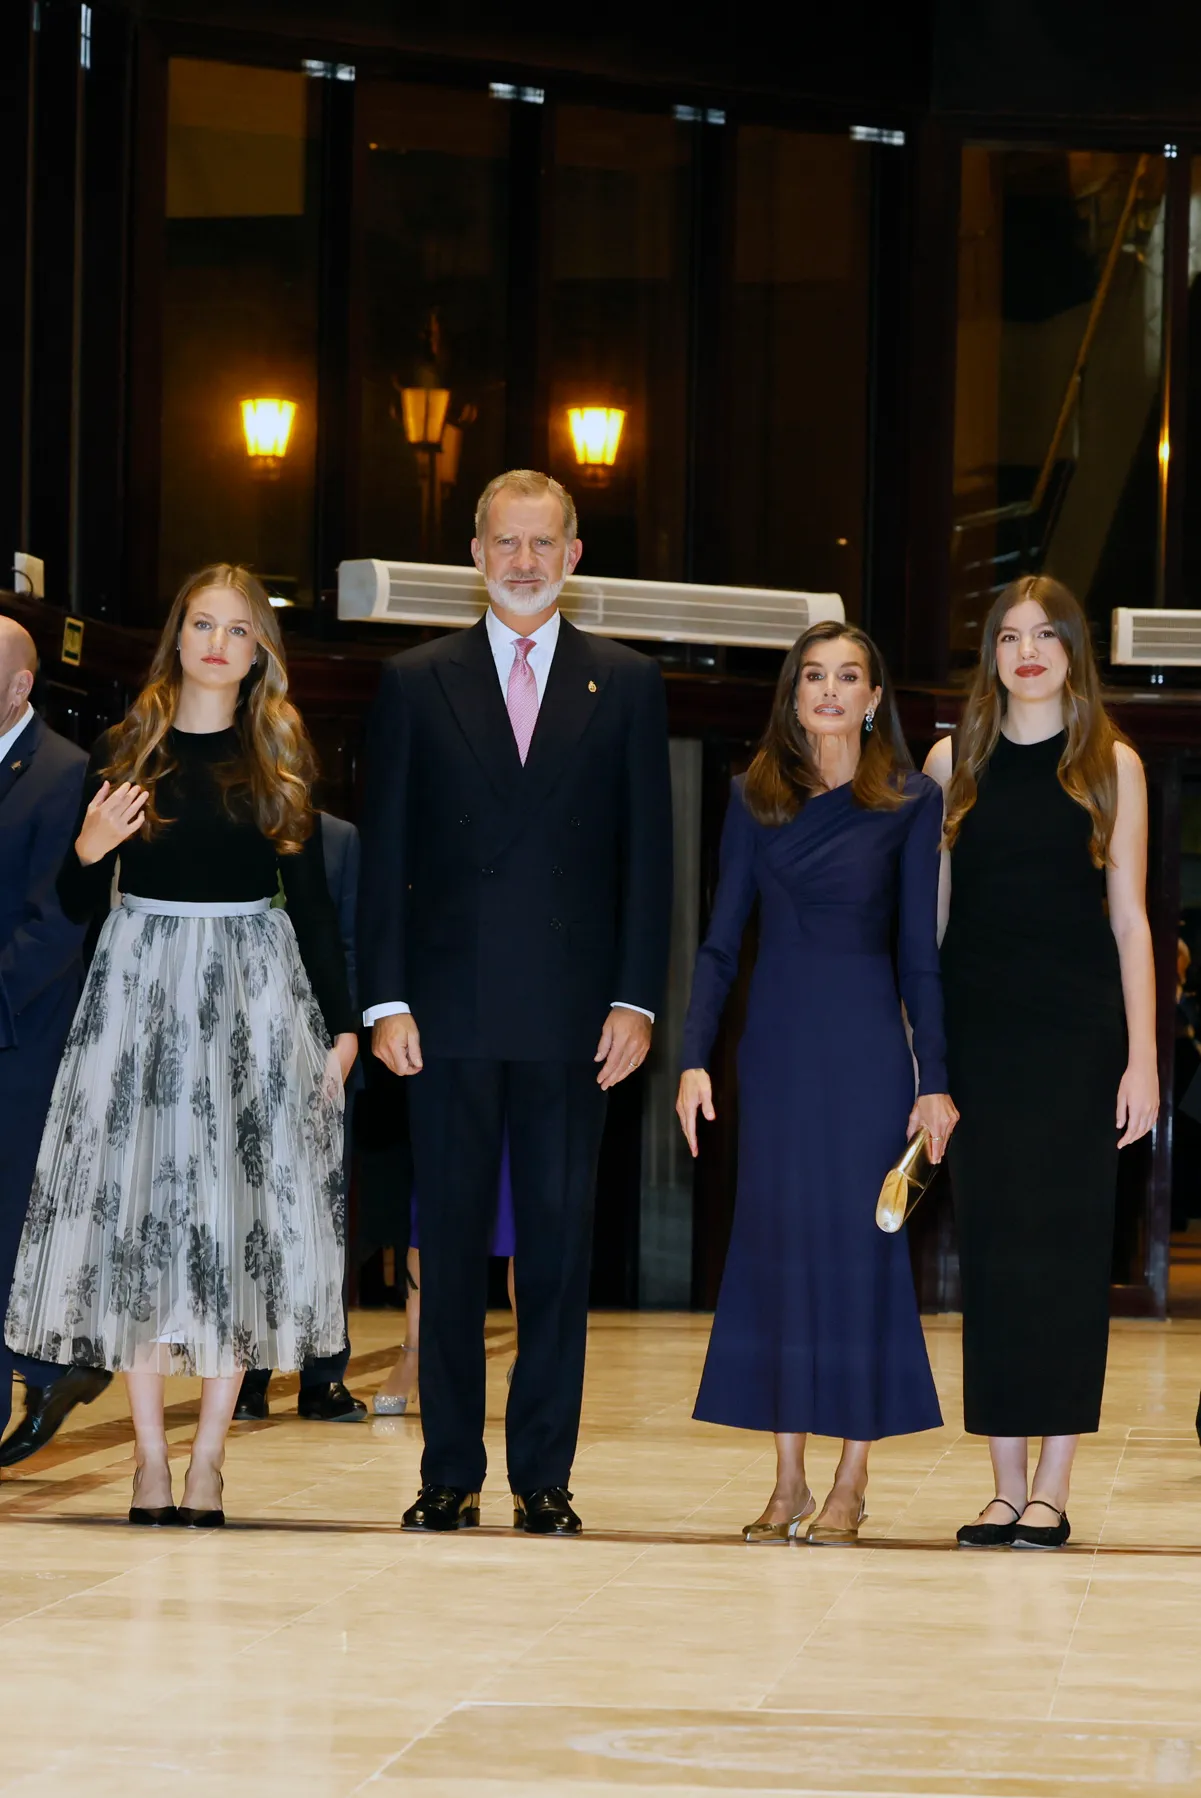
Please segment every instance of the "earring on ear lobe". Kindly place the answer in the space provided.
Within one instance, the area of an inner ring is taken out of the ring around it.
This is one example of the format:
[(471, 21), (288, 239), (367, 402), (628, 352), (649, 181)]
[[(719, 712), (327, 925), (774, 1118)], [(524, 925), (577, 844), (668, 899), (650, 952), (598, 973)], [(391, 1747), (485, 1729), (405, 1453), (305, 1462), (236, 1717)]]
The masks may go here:
[(865, 733), (869, 734), (873, 731), (874, 725), (874, 710), (867, 712), (864, 722), (864, 727)]

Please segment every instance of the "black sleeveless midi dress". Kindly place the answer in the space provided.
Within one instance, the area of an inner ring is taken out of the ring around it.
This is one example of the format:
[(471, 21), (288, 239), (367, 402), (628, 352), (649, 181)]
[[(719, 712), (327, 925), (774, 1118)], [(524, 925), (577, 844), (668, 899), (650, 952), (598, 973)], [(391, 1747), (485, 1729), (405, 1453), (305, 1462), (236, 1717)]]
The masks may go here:
[(951, 907), (942, 955), (950, 1092), (962, 1115), (949, 1148), (963, 1291), (964, 1419), (967, 1432), (993, 1436), (1073, 1435), (1097, 1430), (1105, 1375), (1117, 1167), (1116, 1097), (1126, 1058), (1126, 1030), (1117, 948), (1107, 917), (1105, 874), (1090, 861), (1090, 816), (1061, 788), (1057, 771), (1065, 740), (1062, 734), (1030, 746), (1000, 738), (951, 854)]

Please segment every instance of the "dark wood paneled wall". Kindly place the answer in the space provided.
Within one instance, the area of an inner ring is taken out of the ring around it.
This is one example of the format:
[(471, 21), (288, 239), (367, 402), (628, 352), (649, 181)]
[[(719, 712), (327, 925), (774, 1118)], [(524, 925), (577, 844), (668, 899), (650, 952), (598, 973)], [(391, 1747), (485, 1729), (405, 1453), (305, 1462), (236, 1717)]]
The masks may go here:
[[(1111, 710), (1140, 750), (1147, 766), (1151, 812), (1150, 908), (1157, 967), (1160, 1075), (1164, 1107), (1150, 1146), (1127, 1154), (1113, 1301), (1115, 1312), (1158, 1317), (1166, 1314), (1170, 1209), (1176, 946), (1180, 896), (1180, 810), (1182, 761), (1201, 743), (1201, 694), (1119, 691), (1106, 695)], [(65, 669), (60, 660), (63, 613), (55, 606), (0, 593), (0, 609), (23, 621), (38, 641), (47, 712), (55, 725), (84, 744), (120, 715), (149, 663), (156, 633), (88, 621), (81, 669)], [(292, 691), (312, 731), (322, 763), (321, 804), (352, 819), (357, 812), (365, 720), (383, 658), (400, 643), (356, 647), (295, 640), (288, 651)], [(718, 844), (731, 775), (745, 766), (767, 713), (773, 684), (769, 680), (669, 671), (666, 677), (671, 732), (704, 744), (701, 923), (703, 929), (716, 885)], [(755, 942), (748, 931), (742, 971), (715, 1050), (713, 1071), (719, 1122), (709, 1131), (697, 1175), (693, 1275), (694, 1302), (705, 1308), (714, 1304), (732, 1216), (737, 1135), (735, 1053)], [(958, 1269), (947, 1182), (941, 1181), (918, 1212), (910, 1237), (921, 1300), (927, 1310), (955, 1309), (959, 1303)], [(958, 717), (961, 695), (949, 689), (906, 685), (898, 692), (906, 734), (917, 759)], [(606, 1302), (632, 1302), (629, 1230), (603, 1250), (613, 1262)], [(609, 1144), (615, 1184), (627, 1189), (638, 1121), (631, 1116)]]

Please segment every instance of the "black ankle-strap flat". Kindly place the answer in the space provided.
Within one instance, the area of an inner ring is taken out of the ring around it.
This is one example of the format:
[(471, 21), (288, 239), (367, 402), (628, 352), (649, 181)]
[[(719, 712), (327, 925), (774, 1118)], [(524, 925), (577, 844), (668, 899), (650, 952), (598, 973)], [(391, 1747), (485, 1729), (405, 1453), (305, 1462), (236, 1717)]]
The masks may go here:
[(1048, 1501), (1031, 1498), (1026, 1509), (1037, 1505), (1051, 1512), (1057, 1519), (1056, 1525), (1043, 1527), (1030, 1525), (1019, 1522), (1015, 1528), (1012, 1545), (1016, 1548), (1027, 1549), (1056, 1550), (1064, 1546), (1070, 1537), (1070, 1524), (1065, 1510), (1061, 1511)]
[(1013, 1544), (1018, 1523), (1022, 1514), (1019, 1509), (998, 1494), (989, 1503), (1000, 1503), (1012, 1512), (1014, 1521), (1007, 1524), (990, 1524), (976, 1523), (961, 1527), (957, 1533), (957, 1544), (964, 1548), (994, 1548), (1007, 1547)]

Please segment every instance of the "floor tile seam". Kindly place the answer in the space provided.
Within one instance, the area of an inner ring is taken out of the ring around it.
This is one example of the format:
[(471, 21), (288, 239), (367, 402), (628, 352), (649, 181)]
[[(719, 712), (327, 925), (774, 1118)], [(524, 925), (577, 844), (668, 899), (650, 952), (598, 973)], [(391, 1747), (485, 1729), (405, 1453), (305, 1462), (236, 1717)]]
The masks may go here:
[[(965, 1439), (965, 1433), (961, 1430), (959, 1435), (942, 1449), (932, 1466), (930, 1466), (915, 1488), (909, 1503), (905, 1508), (907, 1510), (916, 1502), (935, 1477), (943, 1468), (945, 1463), (950, 1457), (959, 1443)], [(895, 1520), (884, 1539), (888, 1540), (896, 1525)]]
[(1116, 1488), (1126, 1459), (1130, 1444), (1130, 1433), (1128, 1429), (1119, 1454), (1105, 1497), (1100, 1526), (1096, 1533), (1097, 1547), (1103, 1546), (1106, 1529), (1114, 1502)]
[(376, 1768), (346, 1794), (346, 1798), (355, 1798), (369, 1786), (384, 1777), (388, 1769), (395, 1765), (411, 1748), (424, 1739), (458, 1710), (462, 1707), (464, 1701), (460, 1699), (451, 1704), (399, 1749), (385, 1757)]
[(1096, 1563), (1094, 1558), (1092, 1569), (1086, 1578), (1084, 1588), (1077, 1605), (1076, 1610), (1061, 1657), (1044, 1720), (1049, 1722), (1054, 1719), (1056, 1701), (1063, 1683), (1063, 1679), (1084, 1608), (1091, 1591)]
[(750, 1461), (737, 1473), (730, 1476), (718, 1485), (709, 1498), (700, 1502), (690, 1510), (683, 1514), (685, 1523), (717, 1500), (722, 1494), (730, 1491), (732, 1487), (770, 1454), (771, 1450), (763, 1449), (753, 1453)]
[(174, 1545), (164, 1542), (158, 1552), (147, 1553), (135, 1566), (129, 1566), (113, 1571), (93, 1583), (57, 1597), (0, 1623), (0, 1634), (19, 1625), (26, 1624), (84, 1596), (94, 1595), (135, 1573), (168, 1557), (176, 1550)]
[(800, 1661), (814, 1637), (831, 1616), (833, 1610), (860, 1575), (854, 1573), (846, 1588), (832, 1595), (824, 1610), (814, 1620), (792, 1658), (771, 1688), (751, 1709), (757, 1712), (769, 1706), (767, 1702), (773, 1692), (788, 1679)]

